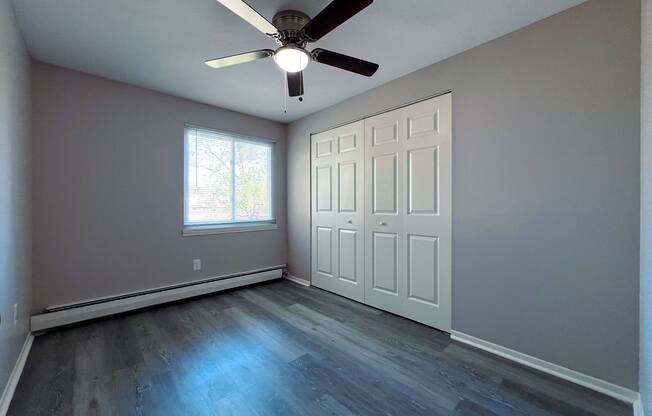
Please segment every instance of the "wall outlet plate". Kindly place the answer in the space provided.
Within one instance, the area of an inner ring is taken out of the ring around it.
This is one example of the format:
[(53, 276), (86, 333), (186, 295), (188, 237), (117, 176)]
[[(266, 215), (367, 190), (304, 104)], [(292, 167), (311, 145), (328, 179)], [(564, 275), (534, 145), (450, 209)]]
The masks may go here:
[(200, 271), (201, 269), (201, 259), (193, 259), (193, 271)]

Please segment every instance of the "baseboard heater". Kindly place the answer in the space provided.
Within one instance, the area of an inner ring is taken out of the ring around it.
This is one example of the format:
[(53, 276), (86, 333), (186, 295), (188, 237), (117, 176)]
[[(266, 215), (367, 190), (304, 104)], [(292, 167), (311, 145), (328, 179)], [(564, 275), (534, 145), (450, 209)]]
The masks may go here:
[(280, 278), (283, 276), (284, 265), (269, 268), (222, 276), (197, 281), (115, 296), (48, 308), (45, 313), (32, 316), (30, 322), (32, 332), (40, 331), (139, 309), (226, 290)]

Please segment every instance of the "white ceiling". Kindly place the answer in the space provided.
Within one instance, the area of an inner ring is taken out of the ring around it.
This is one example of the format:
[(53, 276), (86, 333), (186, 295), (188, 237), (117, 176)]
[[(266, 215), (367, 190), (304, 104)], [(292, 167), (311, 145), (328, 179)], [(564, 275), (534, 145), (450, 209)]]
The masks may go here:
[[(39, 60), (213, 105), (284, 122), (295, 120), (423, 67), (446, 58), (583, 2), (579, 0), (379, 0), (313, 45), (380, 63), (380, 69), (371, 79), (315, 63), (310, 64), (305, 73), (305, 94), (303, 103), (288, 98), (288, 113), (283, 115), (284, 79), (271, 58), (218, 70), (204, 66), (203, 60), (263, 48), (273, 48), (276, 44), (214, 0), (13, 0), (17, 16), (31, 55)], [(314, 17), (330, 0), (249, 0), (250, 4), (270, 20), (277, 10), (298, 9)]]

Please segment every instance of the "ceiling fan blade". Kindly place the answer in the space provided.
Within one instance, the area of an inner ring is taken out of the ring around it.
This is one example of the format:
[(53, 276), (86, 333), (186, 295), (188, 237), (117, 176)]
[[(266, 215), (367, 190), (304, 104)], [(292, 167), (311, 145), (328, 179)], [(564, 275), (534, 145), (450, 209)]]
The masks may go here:
[(263, 33), (269, 36), (277, 35), (278, 29), (274, 26), (254, 9), (242, 0), (216, 0), (220, 3)]
[(312, 42), (316, 41), (343, 23), (368, 6), (373, 3), (373, 0), (333, 0), (330, 4), (305, 25), (302, 29), (304, 33)]
[(378, 64), (356, 58), (327, 50), (318, 48), (311, 52), (312, 58), (317, 62), (335, 67), (369, 77), (370, 77), (378, 70), (379, 66)]
[(273, 55), (275, 51), (268, 49), (259, 50), (235, 55), (205, 61), (205, 64), (211, 67), (216, 69), (238, 64), (244, 63), (252, 61), (259, 59), (266, 58)]
[(288, 92), (290, 97), (302, 96), (304, 94), (303, 75), (303, 71), (298, 71), (300, 72), (290, 73), (288, 71), (287, 76)]

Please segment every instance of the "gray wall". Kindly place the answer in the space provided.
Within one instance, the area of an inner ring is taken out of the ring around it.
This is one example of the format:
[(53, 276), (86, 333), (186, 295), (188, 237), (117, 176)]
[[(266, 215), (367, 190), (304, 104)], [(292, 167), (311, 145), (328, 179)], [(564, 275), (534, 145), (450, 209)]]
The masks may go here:
[(443, 90), (453, 90), (453, 329), (634, 389), (638, 387), (638, 330), (639, 148), (640, 0), (593, 0), (499, 39), (413, 73), (291, 124), (288, 130), (288, 260), (291, 273), (302, 278), (309, 278), (310, 240), (309, 215), (309, 134), (323, 129)]
[[(0, 0), (0, 318), (0, 396), (4, 390), (9, 376), (14, 366), (29, 329), (31, 265), (31, 173), (30, 162), (31, 158), (30, 115), (30, 61), (14, 19), (14, 15), (9, 0)], [(17, 324), (13, 323), (13, 304), (18, 304), (19, 318)]]
[(642, 0), (642, 42), (641, 46), (642, 56), (642, 65), (641, 136), (641, 209), (640, 266), (640, 364), (640, 391), (647, 415), (652, 414), (652, 216), (652, 74), (652, 0)]
[[(185, 100), (70, 70), (35, 62), (33, 66), (34, 199), (34, 312), (49, 306), (281, 264), (286, 263), (285, 125)], [(183, 122), (277, 140), (276, 176), (276, 208), (279, 230), (204, 236), (182, 237), (183, 193)], [(192, 272), (192, 258), (202, 258), (202, 272)]]

